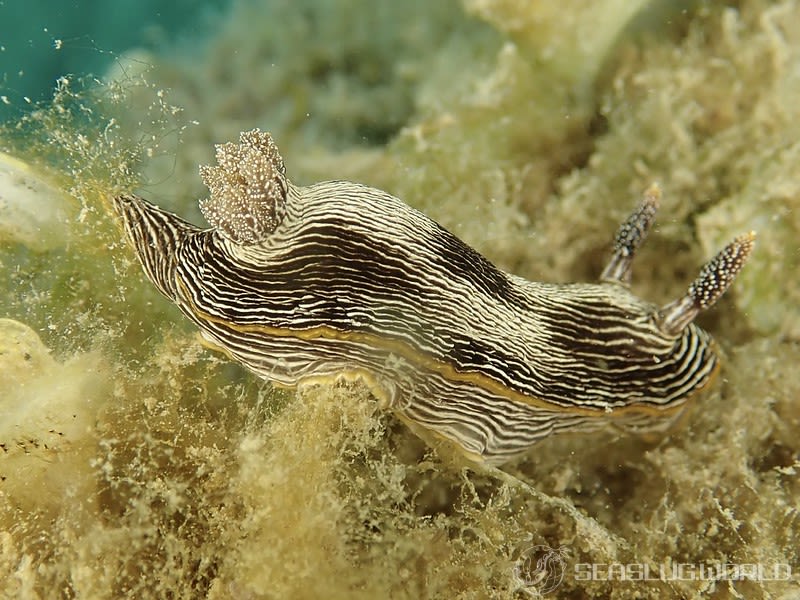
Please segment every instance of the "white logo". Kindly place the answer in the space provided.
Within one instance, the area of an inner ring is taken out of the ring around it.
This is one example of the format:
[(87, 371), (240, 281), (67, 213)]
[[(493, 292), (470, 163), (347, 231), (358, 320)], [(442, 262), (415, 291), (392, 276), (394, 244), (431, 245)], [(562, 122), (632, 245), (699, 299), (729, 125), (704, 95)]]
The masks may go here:
[(567, 553), (565, 546), (556, 549), (543, 545), (537, 545), (523, 551), (514, 568), (514, 573), (519, 585), (518, 589), (532, 596), (543, 596), (553, 591), (562, 583), (565, 570), (565, 560)]

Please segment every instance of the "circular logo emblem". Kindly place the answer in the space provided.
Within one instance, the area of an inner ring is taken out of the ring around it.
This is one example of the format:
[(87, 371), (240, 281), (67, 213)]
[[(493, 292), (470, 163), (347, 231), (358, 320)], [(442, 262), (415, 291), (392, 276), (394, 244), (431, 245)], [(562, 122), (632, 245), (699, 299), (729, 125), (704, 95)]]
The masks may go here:
[(554, 549), (545, 545), (537, 545), (523, 551), (514, 568), (514, 574), (518, 581), (522, 591), (536, 596), (548, 594), (556, 589), (563, 580), (565, 569), (565, 560), (567, 553), (565, 547)]

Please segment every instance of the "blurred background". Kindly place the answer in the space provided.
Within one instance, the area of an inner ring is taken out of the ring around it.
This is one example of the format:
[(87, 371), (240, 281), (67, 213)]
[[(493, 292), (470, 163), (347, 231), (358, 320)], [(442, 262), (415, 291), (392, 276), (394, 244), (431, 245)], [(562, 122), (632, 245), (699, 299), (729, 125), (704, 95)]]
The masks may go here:
[(119, 55), (132, 47), (158, 50), (183, 38), (201, 35), (213, 26), (214, 19), (229, 6), (229, 0), (175, 0), (168, 3), (157, 0), (122, 0), (111, 2), (84, 0), (57, 2), (50, 0), (0, 0), (0, 122), (18, 118), (26, 104), (50, 99), (58, 77), (69, 74), (94, 74), (100, 76), (108, 70)]

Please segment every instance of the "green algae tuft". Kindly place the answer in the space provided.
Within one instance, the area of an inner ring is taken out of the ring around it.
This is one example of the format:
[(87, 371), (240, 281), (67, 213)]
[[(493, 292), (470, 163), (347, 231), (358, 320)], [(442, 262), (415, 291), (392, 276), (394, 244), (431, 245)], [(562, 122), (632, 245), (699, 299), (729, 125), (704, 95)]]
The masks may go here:
[[(572, 89), (574, 75), (557, 68), (537, 73), (538, 29), (510, 27), (536, 20), (528, 2), (464, 2), (476, 23), (455, 3), (436, 4), (423, 20), (393, 8), (376, 21), (385, 37), (362, 24), (344, 54), (326, 50), (366, 9), (354, 0), (336, 9), (318, 8), (314, 29), (286, 3), (279, 8), (288, 20), (263, 25), (258, 7), (241, 3), (204, 47), (166, 57), (131, 52), (118, 82), (61, 81), (53, 101), (0, 130), (0, 525), (0, 596), (29, 598), (292, 597), (520, 598), (532, 588), (518, 567), (536, 546), (562, 550), (564, 571), (553, 597), (624, 598), (699, 597), (789, 597), (797, 593), (800, 395), (796, 268), (798, 231), (797, 106), (800, 15), (794, 2), (743, 1), (736, 8), (702, 4), (687, 16), (685, 30), (626, 40), (623, 13), (596, 37), (608, 51), (587, 69), (566, 113), (549, 89)], [(703, 320), (726, 354), (718, 383), (673, 432), (651, 440), (614, 431), (546, 440), (503, 471), (481, 470), (424, 443), (393, 418), (358, 384), (278, 391), (200, 344), (189, 323), (145, 281), (106, 203), (110, 194), (138, 189), (165, 199), (200, 223), (194, 204), (202, 192), (195, 165), (207, 163), (212, 145), (254, 126), (275, 130), (290, 172), (308, 180), (343, 177), (381, 186), (435, 217), (508, 270), (544, 281), (588, 280), (599, 275), (616, 225), (651, 181), (658, 180), (666, 193), (657, 223), (632, 274), (637, 293), (659, 303), (681, 294), (699, 265), (735, 234), (754, 229), (760, 234), (752, 261), (722, 304)], [(719, 576), (620, 581), (608, 565), (762, 565), (773, 578), (736, 578), (731, 566)], [(311, 52), (291, 44), (297, 30), (320, 32)], [(568, 18), (586, 21), (594, 8), (578, 5)], [(545, 29), (563, 26), (548, 10)], [(425, 52), (401, 53), (416, 39)], [(599, 565), (587, 579), (584, 565)]]

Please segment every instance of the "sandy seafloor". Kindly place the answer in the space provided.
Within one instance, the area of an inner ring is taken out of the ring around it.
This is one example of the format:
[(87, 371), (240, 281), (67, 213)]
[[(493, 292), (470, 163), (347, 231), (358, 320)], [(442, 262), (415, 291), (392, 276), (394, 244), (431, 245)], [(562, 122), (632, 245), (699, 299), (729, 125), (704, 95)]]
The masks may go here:
[[(0, 431), (0, 596), (11, 598), (524, 598), (553, 583), (547, 598), (799, 598), (800, 338), (800, 6), (795, 2), (531, 2), (500, 0), (382, 2), (378, 1), (219, 2), (198, 26), (173, 36), (153, 34), (105, 56), (92, 77), (71, 63), (49, 100), (28, 102), (8, 92), (17, 80), (5, 76), (0, 91), (10, 106), (0, 136)], [(546, 282), (591, 281), (604, 266), (614, 229), (653, 180), (665, 189), (659, 220), (635, 264), (633, 290), (659, 305), (681, 295), (702, 264), (739, 232), (758, 231), (757, 248), (745, 270), (721, 302), (698, 320), (719, 342), (724, 364), (714, 389), (696, 401), (677, 429), (647, 440), (615, 431), (548, 439), (500, 472), (478, 468), (444, 448), (429, 448), (357, 384), (320, 385), (297, 392), (276, 390), (202, 345), (188, 322), (146, 281), (107, 204), (110, 194), (134, 190), (200, 224), (196, 201), (205, 195), (196, 166), (212, 162), (213, 146), (256, 126), (273, 132), (294, 182), (347, 178), (383, 188), (430, 215), (507, 271)], [(47, 22), (56, 58), (86, 49), (85, 37), (59, 38), (58, 23)], [(548, 579), (531, 581), (536, 546), (558, 550)]]

